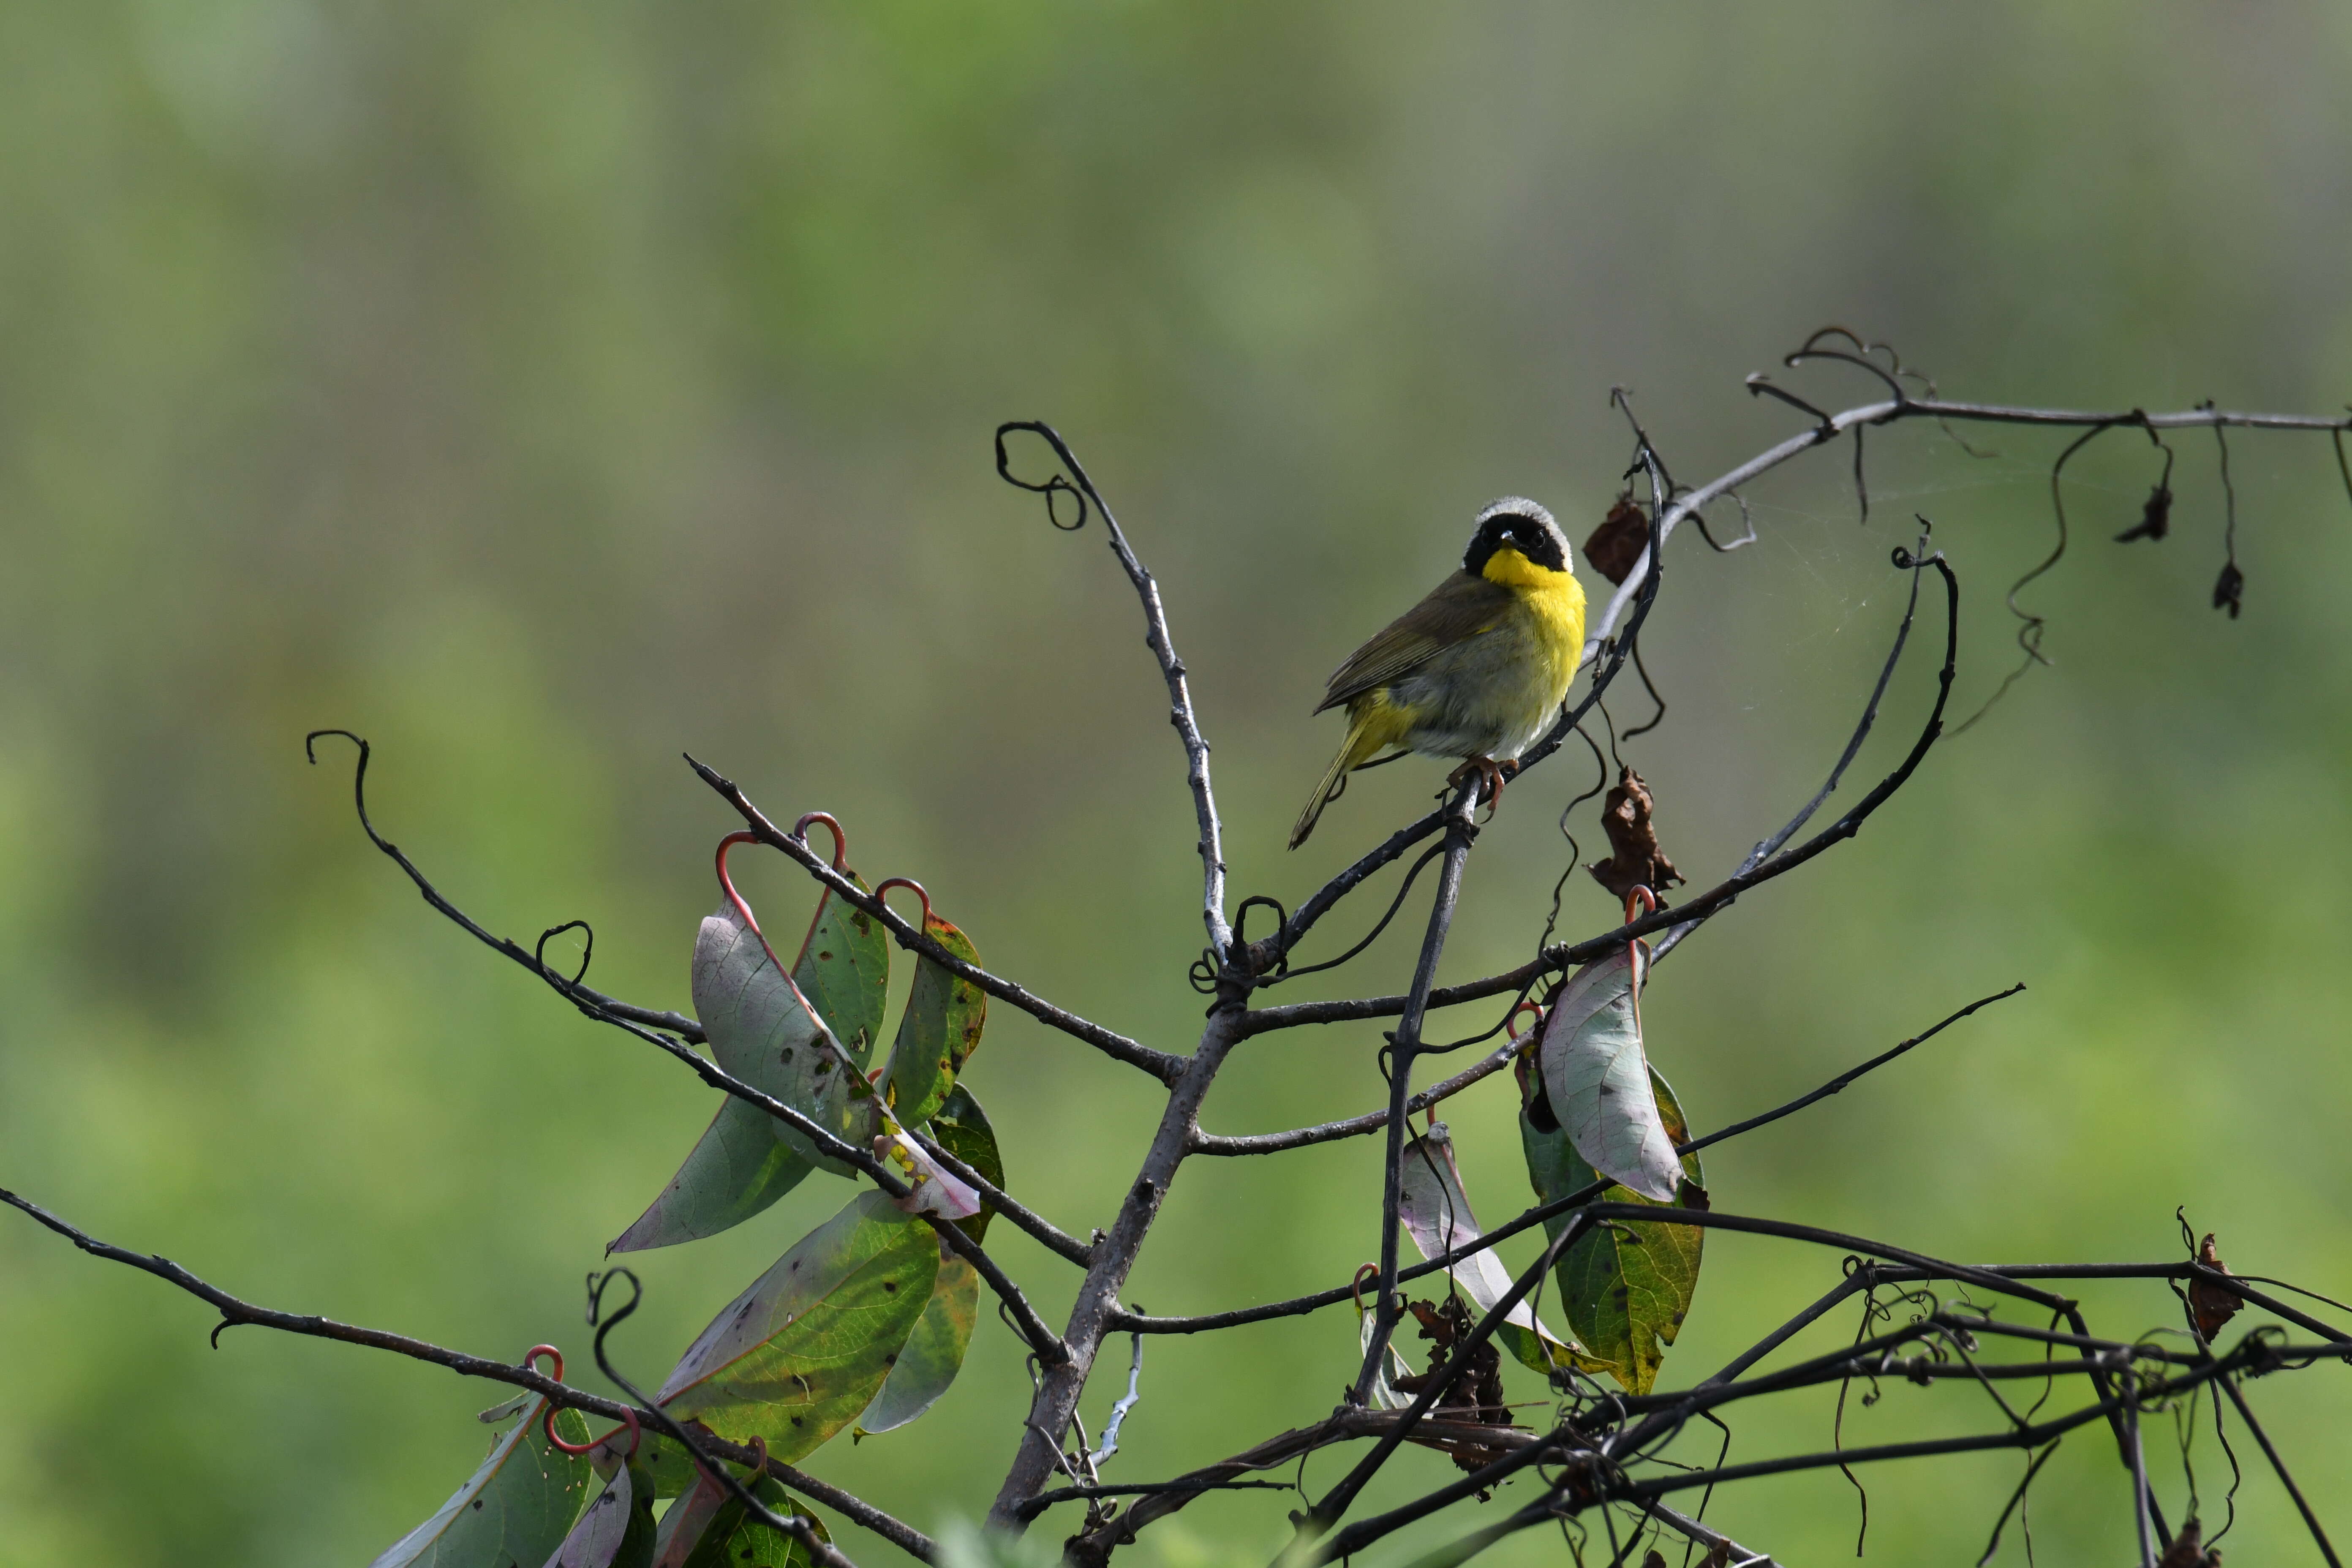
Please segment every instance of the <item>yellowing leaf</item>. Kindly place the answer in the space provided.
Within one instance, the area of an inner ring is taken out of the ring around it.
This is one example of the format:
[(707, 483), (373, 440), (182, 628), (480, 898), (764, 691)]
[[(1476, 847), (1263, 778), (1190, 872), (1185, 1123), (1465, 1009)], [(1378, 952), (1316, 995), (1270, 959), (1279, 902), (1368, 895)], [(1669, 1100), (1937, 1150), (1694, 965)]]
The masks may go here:
[(881, 1433), (906, 1425), (923, 1414), (948, 1389), (961, 1369), (975, 1323), (981, 1281), (975, 1267), (962, 1258), (942, 1251), (931, 1299), (876, 1397), (858, 1420), (861, 1433)]
[(761, 1436), (774, 1458), (787, 1463), (802, 1458), (860, 1415), (878, 1392), (931, 1298), (939, 1266), (938, 1236), (925, 1221), (902, 1214), (880, 1193), (868, 1191), (795, 1246), (707, 1328), (666, 1380), (656, 1398), (674, 1416), (698, 1418), (717, 1433), (739, 1443)]
[[(987, 996), (979, 987), (926, 957), (918, 957), (915, 978), (892, 1050), (885, 1095), (901, 1126), (919, 1128), (939, 1110), (979, 1042), (985, 1018)], [(969, 963), (979, 965), (977, 952), (960, 929), (927, 913), (924, 932)]]
[[(1667, 1346), (1675, 1339), (1694, 1296), (1705, 1234), (1698, 1226), (1643, 1222), (1612, 1222), (1589, 1230), (1569, 1247), (1555, 1267), (1563, 1315), (1583, 1351), (1606, 1364), (1618, 1382), (1636, 1395), (1650, 1393)], [(1521, 1134), (1532, 1185), (1539, 1201), (1549, 1201), (1590, 1185), (1600, 1177), (1577, 1153), (1550, 1111), (1549, 1099), (1532, 1087), (1521, 1112)], [(1682, 1110), (1664, 1078), (1649, 1070), (1654, 1106), (1668, 1136), (1677, 1143), (1689, 1136)], [(1695, 1152), (1681, 1158), (1678, 1200), (1683, 1206), (1706, 1207), (1703, 1165)], [(1612, 1186), (1595, 1201), (1640, 1204), (1651, 1201), (1622, 1186)], [(1570, 1218), (1565, 1214), (1545, 1221), (1548, 1234), (1556, 1237)]]

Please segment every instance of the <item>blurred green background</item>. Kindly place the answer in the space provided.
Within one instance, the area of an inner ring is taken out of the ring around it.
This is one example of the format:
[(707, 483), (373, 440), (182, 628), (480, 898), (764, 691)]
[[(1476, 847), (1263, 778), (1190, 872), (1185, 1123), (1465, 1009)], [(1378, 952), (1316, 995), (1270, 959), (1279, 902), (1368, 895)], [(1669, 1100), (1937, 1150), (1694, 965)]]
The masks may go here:
[[(0, 25), (0, 1184), (253, 1298), (509, 1357), (547, 1338), (585, 1359), (580, 1277), (666, 1180), (712, 1108), (676, 1063), (580, 1017), (427, 910), (352, 821), (347, 750), (303, 765), (303, 731), (344, 724), (374, 741), (376, 821), (496, 931), (593, 921), (596, 983), (647, 1005), (679, 1005), (725, 810), (677, 761), (690, 748), (780, 816), (835, 811), (866, 876), (916, 875), (1002, 972), (1169, 1050), (1196, 1035), (1197, 867), (1179, 757), (1129, 592), (1096, 532), (1061, 536), (989, 468), (997, 420), (1049, 417), (1075, 442), (1160, 578), (1216, 755), (1236, 891), (1296, 900), (1427, 797), (1439, 769), (1415, 762), (1362, 778), (1297, 856), (1283, 837), (1339, 729), (1307, 716), (1329, 667), (1449, 567), (1474, 508), (1505, 490), (1544, 499), (1580, 539), (1607, 507), (1629, 445), (1605, 391), (1627, 384), (1680, 477), (1705, 479), (1800, 425), (1739, 384), (1828, 320), (1891, 339), (1956, 395), (2040, 403), (2333, 410), (2352, 395), (2352, 12), (2322, 4), (1654, 5), (383, 5), (222, 0), (14, 4)], [(2323, 439), (2236, 439), (2245, 618), (2208, 610), (2222, 521), (2210, 439), (2182, 436), (2173, 539), (2119, 548), (2156, 464), (2126, 431), (2070, 468), (2077, 550), (2032, 591), (2055, 661), (1933, 760), (1854, 845), (1739, 905), (1661, 970), (1646, 1007), (1654, 1055), (1702, 1128), (1753, 1113), (2013, 980), (2032, 988), (1836, 1100), (1708, 1156), (1716, 1204), (1996, 1260), (2174, 1257), (2179, 1204), (2237, 1268), (2352, 1289), (2352, 1161), (2346, 1155), (2352, 521)], [(475, 1463), (497, 1388), (359, 1350), (212, 1325), (194, 1300), (0, 1215), (0, 1564), (360, 1564), (436, 1506)], [(2000, 595), (2048, 545), (2048, 435), (1999, 430), (1979, 462), (1924, 425), (1873, 438), (1874, 520), (1857, 529), (1843, 447), (1756, 486), (1757, 545), (1717, 557), (1685, 531), (1644, 647), (1672, 713), (1625, 752), (1654, 784), (1667, 848), (1704, 885), (1813, 790), (1861, 705), (1901, 602), (1887, 552), (1926, 510), (1965, 580), (1963, 712), (2016, 657)], [(1202, 1310), (1333, 1284), (1376, 1250), (1377, 1151), (1369, 1139), (1274, 1161), (1188, 1166), (1128, 1293), (1157, 1311)], [(1150, 1083), (1000, 1006), (969, 1079), (1004, 1133), (1014, 1187), (1076, 1233), (1108, 1219), (1157, 1110)], [(1345, 1310), (1213, 1339), (1154, 1342), (1116, 1476), (1158, 1479), (1328, 1411), (1355, 1354)], [(922, 1423), (810, 1462), (926, 1529), (984, 1508), (1014, 1447), (1026, 1379), (1012, 1336), (984, 1320), (964, 1378)], [(1514, 787), (1474, 861), (1448, 976), (1523, 958), (1569, 853), (1551, 819), (1591, 774), (1572, 752)], [(849, 1188), (821, 1177), (728, 1237), (642, 1258), (649, 1300), (614, 1345), (642, 1379)], [(1374, 1027), (1263, 1038), (1241, 1051), (1207, 1110), (1214, 1131), (1269, 1130), (1375, 1105)], [(1835, 1279), (1832, 1253), (1719, 1235), (1667, 1378), (1696, 1378)], [(2021, 1462), (2004, 1454), (1869, 1472), (1873, 1558), (1972, 1563)], [(2063, 1448), (2033, 1496), (2043, 1561), (2126, 1560), (2129, 1494), (2111, 1446), (2086, 1433)], [(1852, 1551), (1853, 1493), (1829, 1471), (1738, 1489), (1709, 1517), (1793, 1563)], [(2326, 1367), (2250, 1392), (2339, 1535), (2352, 1465), (2344, 1372)], [(1167, 1568), (1264, 1562), (1297, 1500), (1263, 1492), (1199, 1503), (1133, 1552)], [(1524, 1200), (1509, 1089), (1497, 1081), (1450, 1108), (1472, 1194), (1493, 1221)], [(1897, 1384), (1844, 1427), (1856, 1444), (1998, 1424), (1976, 1395)], [(1734, 1460), (1824, 1445), (1827, 1394), (1738, 1413)], [(2277, 1483), (2248, 1469), (2232, 1559), (2308, 1557)], [(1929, 692), (1926, 657), (1906, 669), (1858, 777), (1900, 754)], [(2168, 1294), (2086, 1289), (2095, 1326), (2125, 1335), (2179, 1322)], [(1003, 1226), (1000, 1249), (1057, 1321), (1076, 1273)], [(809, 892), (771, 862), (748, 889), (787, 929)], [(1402, 986), (1409, 931), (1346, 972), (1354, 989)], [(1608, 898), (1579, 873), (1565, 894), (1569, 935), (1611, 923)], [(2196, 1475), (2210, 1522), (2228, 1473), (2200, 1421)], [(1872, 395), (1857, 374), (1780, 374), (1832, 404)], [(1453, 1473), (1411, 1454), (1365, 1507)], [(2171, 1436), (2151, 1436), (2167, 1510), (2188, 1511)], [(1541, 1531), (1495, 1549), (1500, 1565), (1565, 1558)]]

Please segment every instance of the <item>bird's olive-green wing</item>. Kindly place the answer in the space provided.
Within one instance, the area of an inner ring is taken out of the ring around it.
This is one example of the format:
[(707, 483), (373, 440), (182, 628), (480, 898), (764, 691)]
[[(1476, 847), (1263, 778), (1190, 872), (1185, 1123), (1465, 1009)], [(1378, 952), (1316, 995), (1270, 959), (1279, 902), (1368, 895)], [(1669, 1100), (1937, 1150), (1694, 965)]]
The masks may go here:
[(1508, 587), (1458, 571), (1350, 656), (1329, 679), (1326, 697), (1315, 710), (1318, 713), (1410, 673), (1441, 651), (1492, 628), (1508, 609), (1513, 600)]

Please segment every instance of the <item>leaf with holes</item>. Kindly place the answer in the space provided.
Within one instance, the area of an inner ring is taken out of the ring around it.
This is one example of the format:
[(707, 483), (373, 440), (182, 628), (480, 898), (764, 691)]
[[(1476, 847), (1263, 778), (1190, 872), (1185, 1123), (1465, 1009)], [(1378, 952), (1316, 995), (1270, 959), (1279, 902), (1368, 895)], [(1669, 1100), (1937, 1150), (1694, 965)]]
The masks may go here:
[(1672, 1139), (1667, 1136), (1650, 1089), (1638, 1004), (1641, 970), (1646, 966), (1646, 948), (1635, 942), (1575, 972), (1551, 1000), (1539, 1047), (1540, 1068), (1549, 1103), (1576, 1151), (1591, 1165), (1648, 1200), (1671, 1202), (1680, 1173)]
[[(518, 1425), (498, 1438), (478, 1468), (436, 1513), (377, 1557), (370, 1568), (474, 1568), (478, 1563), (544, 1563), (565, 1537), (593, 1479), (586, 1460), (560, 1452), (547, 1442), (543, 1430), (544, 1399), (532, 1398)], [(560, 1411), (556, 1425), (567, 1442), (585, 1443), (588, 1434), (577, 1412)]]
[[(918, 957), (915, 977), (891, 1055), (884, 1096), (902, 1127), (919, 1128), (940, 1108), (980, 1040), (986, 1012), (986, 993), (927, 957)], [(923, 931), (968, 963), (979, 966), (977, 952), (958, 927), (927, 913)]]
[[(1005, 1187), (1005, 1173), (998, 1142), (988, 1118), (967, 1087), (958, 1083), (932, 1117), (927, 1134), (943, 1149), (1002, 1192)], [(982, 1241), (995, 1210), (983, 1200), (979, 1215), (956, 1222), (974, 1241)]]
[[(801, 987), (782, 973), (759, 933), (749, 926), (732, 900), (723, 900), (716, 912), (701, 922), (694, 956), (692, 987), (696, 1011), (709, 1038), (714, 1058), (727, 1072), (805, 1114), (828, 1131), (856, 1147), (865, 1147), (878, 1125), (874, 1093), (847, 1049), (819, 1018)], [(810, 1140), (782, 1121), (771, 1121), (777, 1136), (793, 1154), (834, 1173), (849, 1174), (855, 1168), (819, 1156)], [(821, 911), (808, 951), (832, 955), (816, 966), (818, 973), (854, 967), (844, 955), (855, 952), (845, 939), (835, 948), (820, 946), (833, 922)], [(835, 991), (847, 984), (835, 973)]]
[(713, 1121), (661, 1194), (623, 1235), (609, 1245), (608, 1253), (649, 1249), (716, 1235), (762, 1212), (807, 1176), (814, 1167), (776, 1136), (773, 1121), (756, 1106), (727, 1095)]
[(795, 1246), (707, 1328), (665, 1381), (657, 1399), (675, 1417), (697, 1417), (719, 1434), (739, 1443), (758, 1436), (781, 1462), (795, 1462), (856, 1418), (878, 1393), (930, 1300), (939, 1267), (938, 1235), (925, 1221), (900, 1213), (882, 1193), (868, 1191)]
[[(1616, 1222), (1590, 1230), (1568, 1247), (1554, 1268), (1565, 1318), (1585, 1352), (1603, 1362), (1619, 1383), (1637, 1396), (1651, 1392), (1667, 1345), (1675, 1341), (1693, 1299), (1701, 1260), (1705, 1230), (1696, 1226), (1643, 1222)], [(1531, 1183), (1538, 1201), (1549, 1202), (1602, 1179), (1576, 1152), (1552, 1111), (1540, 1080), (1528, 1083), (1519, 1122)], [(1688, 1137), (1686, 1121), (1670, 1086), (1652, 1068), (1649, 1073), (1654, 1106), (1671, 1139), (1679, 1143)], [(1703, 1165), (1696, 1152), (1682, 1157), (1677, 1201), (1683, 1207), (1707, 1207)], [(1652, 1201), (1621, 1185), (1607, 1188), (1597, 1201), (1642, 1204)], [(1557, 1237), (1569, 1216), (1558, 1215), (1545, 1221), (1548, 1235)]]
[(858, 1420), (860, 1436), (889, 1431), (915, 1420), (943, 1394), (960, 1372), (976, 1321), (981, 1279), (973, 1265), (942, 1247), (939, 1269), (930, 1300), (877, 1396)]
[[(794, 984), (862, 1070), (869, 1066), (879, 1037), (885, 1010), (889, 967), (890, 939), (887, 931), (871, 916), (826, 891), (823, 896), (791, 973)], [(860, 891), (869, 891), (860, 878), (848, 874)]]
[(651, 1561), (656, 1528), (651, 1508), (656, 1499), (650, 1487), (641, 1485), (633, 1466), (620, 1466), (585, 1509), (544, 1568), (646, 1568)]
[[(1433, 1258), (1478, 1238), (1483, 1234), (1464, 1191), (1448, 1130), (1444, 1122), (1433, 1122), (1428, 1133), (1412, 1141), (1404, 1151), (1398, 1216), (1425, 1259)], [(1590, 1363), (1540, 1321), (1528, 1303), (1522, 1300), (1507, 1316), (1497, 1335), (1517, 1359), (1532, 1369), (1548, 1373)], [(1457, 1290), (1481, 1312), (1490, 1310), (1509, 1290), (1513, 1279), (1492, 1250), (1482, 1250), (1450, 1266), (1447, 1270)]]

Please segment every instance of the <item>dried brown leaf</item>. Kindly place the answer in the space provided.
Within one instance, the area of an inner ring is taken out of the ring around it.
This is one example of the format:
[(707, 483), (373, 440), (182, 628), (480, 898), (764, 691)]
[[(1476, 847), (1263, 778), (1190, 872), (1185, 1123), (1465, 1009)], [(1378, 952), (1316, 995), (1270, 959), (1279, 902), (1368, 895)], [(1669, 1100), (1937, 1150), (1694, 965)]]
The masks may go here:
[[(2210, 1342), (2242, 1307), (2242, 1299), (2226, 1288), (2200, 1278), (2191, 1278), (2187, 1292), (2200, 1334)], [(2221, 1274), (2229, 1272), (2218, 1256), (2215, 1235), (2209, 1233), (2202, 1238), (2198, 1254), (2198, 1262)]]
[(1641, 776), (1629, 766), (1623, 766), (1619, 783), (1606, 794), (1601, 821), (1612, 850), (1612, 858), (1588, 865), (1589, 874), (1621, 900), (1636, 886), (1648, 888), (1654, 895), (1685, 880), (1660, 847), (1653, 818), (1654, 805), (1653, 794)]
[(2179, 1532), (2159, 1559), (2157, 1568), (2218, 1568), (2221, 1556), (2218, 1548), (2207, 1549), (2202, 1544), (2200, 1521), (2192, 1517), (2182, 1525)]
[(1650, 520), (1628, 491), (1621, 494), (1604, 519), (1585, 542), (1584, 552), (1590, 564), (1612, 584), (1622, 584), (1633, 570), (1647, 544)]

